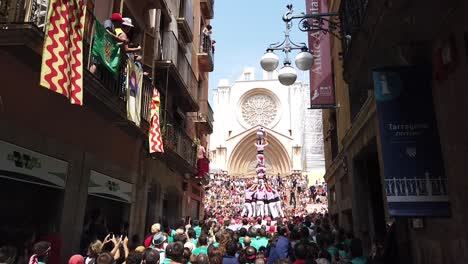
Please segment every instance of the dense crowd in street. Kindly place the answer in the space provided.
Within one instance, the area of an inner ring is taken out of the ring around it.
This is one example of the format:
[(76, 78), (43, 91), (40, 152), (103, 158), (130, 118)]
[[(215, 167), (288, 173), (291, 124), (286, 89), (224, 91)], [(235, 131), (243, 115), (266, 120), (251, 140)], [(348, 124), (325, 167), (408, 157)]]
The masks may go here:
[[(307, 188), (307, 179), (302, 177), (266, 179), (266, 185), (271, 184), (280, 190), (283, 204), (285, 208), (284, 217), (246, 217), (243, 208), (243, 191), (251, 184), (256, 184), (248, 179), (233, 178), (226, 175), (217, 175), (206, 188), (207, 193), (205, 217), (202, 221), (181, 219), (176, 225), (164, 226), (159, 223), (153, 224), (147, 236), (143, 239), (136, 236), (129, 237), (126, 231), (90, 232), (85, 249), (69, 259), (69, 264), (183, 264), (191, 263), (198, 264), (266, 264), (281, 264), (286, 263), (303, 264), (307, 263), (322, 264), (340, 264), (393, 263), (394, 226), (388, 225), (388, 233), (384, 239), (375, 241), (370, 256), (364, 256), (362, 242), (353, 236), (353, 232), (339, 227), (323, 208), (307, 213), (307, 204), (322, 205), (326, 188), (315, 185), (311, 188)], [(45, 240), (30, 244), (23, 254), (28, 258), (21, 258), (15, 247), (6, 245), (0, 248), (0, 263), (15, 264), (59, 264), (59, 252), (53, 242)], [(89, 230), (97, 230), (90, 227)]]
[[(361, 240), (353, 237), (352, 233), (338, 227), (329, 217), (327, 213), (312, 213), (305, 216), (292, 216), (274, 221), (268, 218), (266, 220), (258, 219), (254, 221), (246, 218), (225, 220), (213, 218), (207, 218), (201, 221), (195, 220), (188, 222), (182, 219), (176, 228), (162, 227), (159, 223), (153, 224), (147, 237), (142, 241), (129, 241), (129, 237), (113, 234), (107, 234), (105, 238), (95, 237), (88, 247), (86, 252), (72, 256), (69, 260), (69, 264), (156, 264), (160, 263), (171, 264), (184, 264), (188, 263), (205, 264), (237, 264), (292, 263), (296, 264), (313, 263), (319, 264), (334, 263), (338, 264), (391, 263), (391, 247), (385, 246), (389, 239), (382, 243), (376, 242), (371, 255), (367, 257), (363, 256), (363, 250)], [(53, 246), (48, 241), (41, 241), (34, 244), (31, 249), (29, 262), (21, 262), (16, 259), (16, 250), (11, 247), (1, 247), (0, 252), (0, 263), (56, 264), (52, 259)]]

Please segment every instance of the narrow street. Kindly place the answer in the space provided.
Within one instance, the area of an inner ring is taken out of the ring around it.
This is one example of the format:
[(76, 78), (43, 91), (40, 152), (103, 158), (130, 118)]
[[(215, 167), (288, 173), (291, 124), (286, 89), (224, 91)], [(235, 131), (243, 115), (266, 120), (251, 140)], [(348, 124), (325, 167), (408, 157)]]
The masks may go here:
[(468, 264), (467, 190), (468, 125), (462, 120), (468, 108), (468, 1), (458, 0), (289, 0), (285, 1), (253, 0), (0, 0), (0, 212), (0, 264), (417, 264)]

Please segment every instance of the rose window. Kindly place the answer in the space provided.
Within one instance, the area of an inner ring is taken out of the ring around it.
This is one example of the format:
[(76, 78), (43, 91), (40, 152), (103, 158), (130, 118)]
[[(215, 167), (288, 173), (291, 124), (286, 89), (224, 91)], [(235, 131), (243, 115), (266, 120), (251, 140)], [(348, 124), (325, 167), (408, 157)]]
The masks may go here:
[(263, 126), (267, 126), (272, 123), (275, 118), (277, 114), (277, 107), (275, 101), (270, 96), (266, 95), (253, 95), (245, 100), (241, 105), (242, 117), (249, 125), (254, 126), (259, 125)]

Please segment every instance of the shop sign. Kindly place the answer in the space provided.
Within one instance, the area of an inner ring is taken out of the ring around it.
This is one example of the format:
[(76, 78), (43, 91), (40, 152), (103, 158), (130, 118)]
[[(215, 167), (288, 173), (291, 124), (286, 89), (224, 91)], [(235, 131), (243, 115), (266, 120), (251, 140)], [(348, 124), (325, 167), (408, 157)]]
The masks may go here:
[(389, 67), (374, 70), (373, 76), (381, 142), (386, 194), (388, 203), (389, 215), (414, 217), (423, 216), (449, 216), (450, 212), (447, 179), (443, 165), (437, 125), (433, 105), (430, 69), (418, 67)]
[(132, 203), (132, 194), (133, 184), (128, 183), (111, 177), (95, 171), (91, 170), (90, 178), (88, 186), (88, 194), (98, 196), (104, 198), (128, 203)]
[(2, 141), (0, 141), (0, 177), (25, 182), (58, 188), (65, 188), (66, 180), (68, 169), (68, 163), (64, 161), (48, 156)]

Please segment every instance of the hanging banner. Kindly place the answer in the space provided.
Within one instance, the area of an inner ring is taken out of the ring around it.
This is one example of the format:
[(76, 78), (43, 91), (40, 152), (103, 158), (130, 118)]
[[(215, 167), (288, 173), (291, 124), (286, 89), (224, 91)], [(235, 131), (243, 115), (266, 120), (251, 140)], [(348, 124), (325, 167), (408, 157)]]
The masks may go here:
[(71, 104), (83, 105), (83, 40), (84, 28), (86, 5), (84, 0), (74, 0), (70, 1), (60, 0), (51, 0), (49, 4), (48, 15), (44, 40), (42, 62), (40, 76), (40, 85), (55, 92), (63, 95), (67, 97)]
[(156, 87), (153, 87), (153, 94), (151, 103), (150, 122), (150, 127), (148, 135), (149, 139), (149, 153), (164, 153), (164, 147), (161, 133), (160, 120), (160, 107), (161, 103), (160, 94)]
[[(320, 30), (308, 32), (308, 40), (309, 50), (312, 54), (315, 62), (310, 70), (310, 89), (311, 109), (318, 109), (335, 108), (335, 99), (333, 83), (330, 46), (330, 35)], [(307, 13), (315, 14), (318, 13), (328, 13), (328, 0), (306, 0), (306, 7)], [(322, 25), (319, 20), (309, 19), (310, 25), (327, 29), (329, 27), (328, 22), (324, 21)]]
[(128, 120), (132, 121), (138, 126), (140, 125), (141, 117), (141, 105), (142, 89), (143, 71), (137, 66), (132, 58), (127, 59), (127, 75), (126, 82), (127, 104), (127, 116)]
[(411, 217), (424, 216), (446, 216), (450, 214), (447, 180), (444, 170), (438, 133), (433, 106), (430, 69), (411, 67), (388, 67), (374, 70), (373, 76), (381, 141), (384, 168), (385, 184), (389, 213), (392, 216), (407, 216)]

